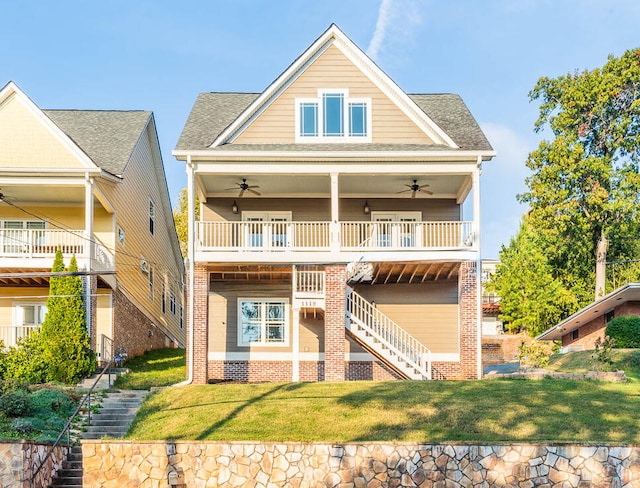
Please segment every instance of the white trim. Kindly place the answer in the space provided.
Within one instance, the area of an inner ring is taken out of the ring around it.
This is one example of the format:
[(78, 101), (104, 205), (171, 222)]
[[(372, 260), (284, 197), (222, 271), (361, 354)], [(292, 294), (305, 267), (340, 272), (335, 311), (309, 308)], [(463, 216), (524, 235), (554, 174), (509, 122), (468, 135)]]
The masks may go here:
[[(293, 361), (294, 357), (294, 352), (215, 352), (209, 351), (207, 357), (208, 361)], [(431, 357), (433, 362), (460, 362), (460, 353), (432, 353)], [(310, 361), (324, 361), (324, 353), (314, 352), (299, 352), (299, 362)], [(377, 361), (374, 357), (368, 353), (347, 353), (345, 355), (345, 361)]]
[[(237, 341), (237, 347), (265, 347), (269, 348), (276, 347), (288, 347), (290, 342), (289, 334), (290, 322), (290, 299), (285, 297), (237, 297), (237, 319), (236, 323)], [(267, 302), (274, 303), (284, 303), (284, 340), (281, 342), (266, 342), (266, 325), (265, 320), (264, 316), (261, 324), (263, 341), (259, 342), (251, 342), (245, 343), (242, 339), (242, 321), (241, 316), (242, 310), (240, 305), (244, 302), (253, 302), (260, 303), (261, 306)]]

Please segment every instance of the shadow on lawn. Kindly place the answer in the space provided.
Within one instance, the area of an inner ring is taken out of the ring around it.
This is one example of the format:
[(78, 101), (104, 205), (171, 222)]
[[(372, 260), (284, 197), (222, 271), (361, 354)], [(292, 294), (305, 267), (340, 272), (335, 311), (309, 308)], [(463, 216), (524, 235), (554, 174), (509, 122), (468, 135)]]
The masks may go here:
[(640, 439), (640, 399), (630, 392), (596, 382), (553, 380), (548, 379), (539, 381), (507, 380), (412, 383), (379, 383), (369, 389), (344, 395), (338, 402), (354, 408), (378, 403), (389, 411), (397, 411), (390, 421), (377, 423), (349, 440), (359, 442), (393, 439), (402, 440), (421, 438), (426, 442), (461, 441), (481, 442), (502, 441), (540, 441), (581, 442), (600, 441), (619, 443), (638, 443)]

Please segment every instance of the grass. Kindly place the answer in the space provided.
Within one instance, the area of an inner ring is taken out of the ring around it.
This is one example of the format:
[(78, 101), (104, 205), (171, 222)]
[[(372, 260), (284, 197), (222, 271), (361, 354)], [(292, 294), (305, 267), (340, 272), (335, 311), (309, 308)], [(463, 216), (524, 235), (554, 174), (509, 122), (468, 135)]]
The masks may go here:
[(504, 380), (425, 382), (392, 381), (384, 382), (229, 384), (176, 387), (157, 392), (145, 402), (130, 431), (129, 438), (155, 440), (165, 439), (239, 441), (302, 441), (350, 442), (387, 441), (450, 442), (599, 442), (640, 444), (640, 363), (627, 372), (631, 380), (626, 384), (565, 380)]
[(165, 348), (150, 351), (141, 356), (133, 358), (124, 365), (132, 372), (118, 377), (114, 386), (115, 388), (137, 390), (144, 390), (155, 387), (169, 386), (180, 382), (186, 380), (185, 349)]
[(576, 373), (584, 373), (595, 370), (607, 371), (624, 370), (629, 380), (636, 383), (640, 382), (640, 350), (636, 349), (613, 349), (612, 356), (613, 361), (611, 365), (604, 365), (595, 360), (593, 351), (584, 351), (567, 354), (558, 354), (551, 356), (549, 366), (545, 369)]

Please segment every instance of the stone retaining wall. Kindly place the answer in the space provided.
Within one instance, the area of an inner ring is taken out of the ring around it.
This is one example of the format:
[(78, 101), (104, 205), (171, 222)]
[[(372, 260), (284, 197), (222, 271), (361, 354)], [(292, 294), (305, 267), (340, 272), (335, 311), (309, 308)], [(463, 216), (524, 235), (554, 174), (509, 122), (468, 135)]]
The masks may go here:
[(385, 444), (375, 443), (347, 444), (293, 443), (251, 443), (185, 442), (83, 441), (84, 485), (94, 488), (169, 487), (168, 474), (174, 471), (180, 486), (194, 487), (341, 487), (438, 487), (560, 487), (564, 488), (605, 487), (640, 488), (640, 446), (552, 445), (519, 444), (497, 445), (451, 445), (404, 443)]
[[(0, 488), (29, 488), (31, 475), (40, 465), (51, 448), (51, 443), (41, 444), (25, 441), (10, 442), (0, 443)], [(48, 459), (46, 464), (37, 475), (34, 486), (39, 487), (48, 486), (53, 475), (60, 467), (66, 456), (67, 451), (66, 447), (57, 446), (52, 456)]]

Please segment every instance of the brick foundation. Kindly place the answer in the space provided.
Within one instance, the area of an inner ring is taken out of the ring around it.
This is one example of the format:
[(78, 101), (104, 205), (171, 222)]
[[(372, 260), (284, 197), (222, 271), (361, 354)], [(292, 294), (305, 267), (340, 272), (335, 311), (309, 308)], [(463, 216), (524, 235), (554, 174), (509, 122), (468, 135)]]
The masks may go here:
[(122, 346), (126, 350), (129, 358), (138, 356), (149, 350), (175, 346), (172, 340), (130, 301), (123, 293), (118, 290), (113, 290), (113, 335), (114, 339), (113, 348), (115, 354)]
[(459, 295), (460, 317), (460, 343), (459, 347), (460, 353), (460, 369), (459, 374), (461, 378), (468, 379), (474, 379), (478, 378), (478, 363), (479, 359), (478, 342), (478, 338), (480, 319), (478, 315), (478, 299), (477, 264), (475, 261), (466, 261), (461, 263), (459, 275)]
[(325, 295), (326, 299), (324, 348), (325, 356), (325, 381), (344, 381), (346, 371), (344, 359), (345, 352), (346, 282), (346, 265), (331, 265), (325, 267)]

